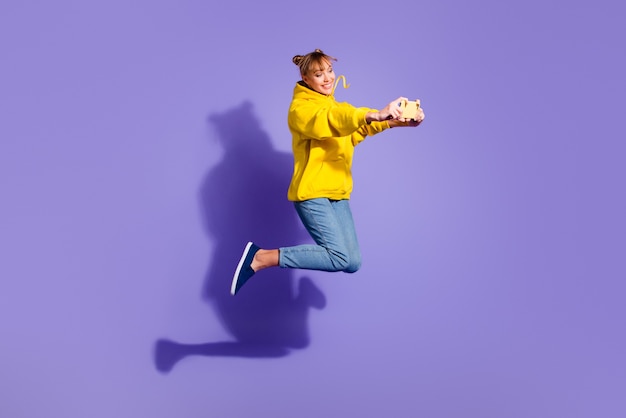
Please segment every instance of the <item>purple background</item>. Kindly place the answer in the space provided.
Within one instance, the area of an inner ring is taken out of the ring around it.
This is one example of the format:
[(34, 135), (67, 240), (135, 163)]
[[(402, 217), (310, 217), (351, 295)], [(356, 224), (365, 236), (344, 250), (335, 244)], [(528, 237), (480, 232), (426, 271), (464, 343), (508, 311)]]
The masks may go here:
[[(84, 2), (63, 0), (53, 2), (4, 0), (0, 5), (0, 338), (0, 417), (465, 417), (622, 417), (626, 415), (625, 263), (626, 241), (624, 182), (626, 87), (624, 6), (618, 1), (447, 1), (400, 3), (356, 1), (334, 3), (172, 0)], [(421, 99), (428, 118), (420, 128), (388, 131), (363, 143), (357, 150), (352, 204), (364, 256), (363, 269), (354, 275), (282, 270), (263, 271), (237, 299), (227, 296), (230, 277), (246, 239), (267, 246), (299, 244), (308, 240), (285, 197), (291, 162), (286, 110), (298, 75), (290, 57), (319, 47), (338, 58), (336, 73), (346, 75), (352, 87), (336, 91), (338, 100), (378, 108), (401, 95)]]

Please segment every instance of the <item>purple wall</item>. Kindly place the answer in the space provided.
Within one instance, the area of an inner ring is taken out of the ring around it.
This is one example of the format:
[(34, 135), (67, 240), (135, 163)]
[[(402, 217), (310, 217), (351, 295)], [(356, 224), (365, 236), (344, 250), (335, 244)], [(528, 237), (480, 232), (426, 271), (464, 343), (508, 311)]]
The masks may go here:
[[(619, 1), (440, 2), (391, 3), (368, 1), (334, 3), (170, 1), (4, 2), (0, 6), (0, 194), (0, 417), (405, 417), (458, 418), (621, 417), (626, 416), (625, 257), (626, 253), (625, 144), (624, 7)], [(228, 295), (229, 280), (244, 243), (251, 238), (266, 247), (301, 243), (308, 239), (285, 198), (291, 160), (286, 111), (298, 73), (290, 57), (318, 47), (339, 58), (337, 73), (346, 75), (352, 87), (336, 91), (339, 100), (377, 108), (401, 95), (421, 99), (428, 118), (418, 129), (392, 130), (365, 142), (356, 152), (353, 206), (364, 257), (363, 269), (354, 275), (282, 270), (263, 271), (236, 299)]]

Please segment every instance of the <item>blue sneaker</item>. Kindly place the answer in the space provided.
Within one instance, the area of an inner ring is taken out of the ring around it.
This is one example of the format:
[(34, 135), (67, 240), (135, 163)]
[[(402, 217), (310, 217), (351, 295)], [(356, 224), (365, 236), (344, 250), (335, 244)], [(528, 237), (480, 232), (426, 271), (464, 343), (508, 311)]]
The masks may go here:
[(234, 275), (231, 286), (231, 294), (235, 295), (241, 288), (255, 273), (251, 266), (254, 257), (260, 248), (252, 242), (248, 242), (241, 257)]

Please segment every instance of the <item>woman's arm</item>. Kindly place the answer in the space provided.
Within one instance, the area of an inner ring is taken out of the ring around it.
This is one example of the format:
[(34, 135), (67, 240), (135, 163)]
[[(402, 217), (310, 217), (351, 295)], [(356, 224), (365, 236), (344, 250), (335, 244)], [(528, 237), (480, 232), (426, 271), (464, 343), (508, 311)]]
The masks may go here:
[[(393, 111), (393, 109), (400, 109), (398, 105), (399, 102), (405, 98), (399, 98), (389, 104), (386, 108), (379, 112), (375, 111), (369, 112), (366, 115), (367, 124), (358, 129), (352, 136), (352, 141), (355, 146), (364, 140), (368, 136), (374, 135), (383, 131), (388, 128), (399, 127), (414, 127), (419, 126), (424, 119), (425, 115), (421, 107), (419, 108), (416, 116), (416, 120), (406, 119), (396, 116), (396, 119), (388, 119), (378, 122), (378, 118), (385, 115), (387, 112), (391, 115), (397, 115), (401, 116), (402, 110), (398, 113)], [(388, 109), (391, 105), (393, 108)]]
[(362, 126), (366, 124), (365, 117), (367, 113), (372, 111), (372, 109), (366, 108), (357, 108), (346, 103), (327, 102), (322, 104), (311, 101), (293, 101), (290, 110), (288, 120), (288, 124), (291, 130), (299, 133), (308, 138), (322, 140), (326, 138), (340, 137), (349, 135)]

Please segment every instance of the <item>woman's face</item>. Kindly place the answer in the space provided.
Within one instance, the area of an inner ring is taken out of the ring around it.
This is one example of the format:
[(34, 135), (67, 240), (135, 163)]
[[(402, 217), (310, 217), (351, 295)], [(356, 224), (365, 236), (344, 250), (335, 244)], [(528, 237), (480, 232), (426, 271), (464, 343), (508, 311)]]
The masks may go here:
[(303, 75), (303, 80), (309, 87), (318, 92), (325, 95), (329, 95), (332, 93), (335, 79), (335, 74), (331, 63), (325, 60), (316, 65), (311, 69), (310, 69), (306, 75)]

